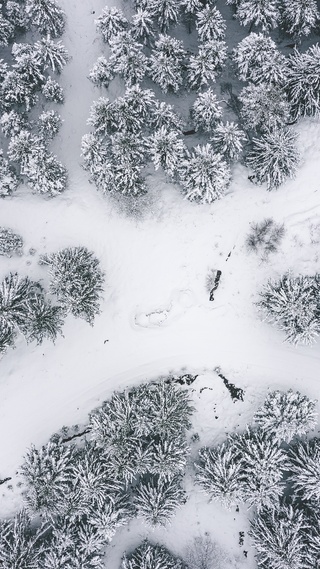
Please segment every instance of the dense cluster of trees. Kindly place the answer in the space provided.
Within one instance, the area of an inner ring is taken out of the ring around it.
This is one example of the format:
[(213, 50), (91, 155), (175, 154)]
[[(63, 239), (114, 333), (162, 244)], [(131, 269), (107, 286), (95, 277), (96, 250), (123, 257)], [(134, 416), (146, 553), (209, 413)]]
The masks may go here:
[[(226, 23), (218, 9), (210, 3), (194, 0), (183, 0), (176, 2), (154, 0), (150, 2), (134, 2), (135, 12), (130, 22), (116, 7), (106, 7), (96, 21), (97, 29), (110, 47), (110, 58), (100, 56), (90, 73), (90, 79), (97, 85), (107, 87), (117, 74), (123, 79), (126, 89), (139, 88), (151, 95), (151, 91), (140, 86), (147, 79), (153, 81), (165, 93), (180, 94), (184, 89), (199, 92), (190, 110), (191, 129), (176, 120), (160, 131), (141, 110), (139, 127), (136, 133), (136, 146), (138, 150), (135, 163), (128, 161), (118, 165), (114, 164), (113, 141), (106, 129), (97, 129), (92, 121), (92, 115), (107, 99), (103, 97), (93, 105), (89, 123), (95, 130), (84, 138), (84, 165), (99, 188), (105, 191), (136, 195), (146, 192), (142, 171), (147, 162), (152, 160), (157, 170), (161, 166), (169, 178), (178, 183), (187, 198), (202, 203), (211, 203), (226, 192), (231, 178), (230, 163), (241, 158), (245, 146), (245, 162), (252, 172), (251, 180), (258, 184), (266, 183), (268, 190), (277, 189), (287, 178), (294, 177), (299, 161), (295, 134), (288, 126), (301, 116), (318, 114), (320, 109), (319, 48), (318, 43), (301, 53), (296, 46), (291, 55), (285, 58), (267, 32), (279, 26), (297, 42), (316, 28), (320, 17), (314, 0), (291, 2), (276, 0), (265, 2), (254, 0), (228, 0), (234, 5), (235, 15), (241, 25), (250, 26), (249, 34), (238, 44), (231, 55), (235, 72), (239, 80), (246, 82), (240, 93), (223, 102), (233, 109), (240, 124), (223, 120), (224, 111), (213, 89), (227, 62), (227, 46), (225, 42)], [(174, 26), (185, 24), (189, 32), (197, 33), (197, 52), (193, 53), (186, 49), (182, 41), (169, 34)], [(116, 130), (132, 132), (122, 101), (126, 94), (116, 101), (120, 115), (113, 125)], [(190, 148), (183, 133), (193, 131), (205, 136), (205, 144)], [(99, 149), (99, 174), (93, 174), (97, 169), (97, 156), (89, 156), (86, 150), (88, 139)], [(109, 121), (109, 115), (101, 118), (104, 123)], [(258, 31), (250, 31), (254, 25)], [(168, 154), (172, 159), (168, 165)], [(152, 147), (155, 141), (157, 150)]]
[[(84, 247), (73, 247), (64, 249), (50, 255), (43, 256), (40, 261), (42, 265), (49, 265), (49, 289), (48, 293), (39, 282), (30, 280), (29, 277), (21, 277), (16, 273), (9, 273), (0, 284), (0, 354), (5, 354), (8, 348), (14, 346), (15, 340), (18, 333), (22, 334), (27, 342), (36, 341), (39, 345), (46, 339), (55, 341), (58, 334), (62, 334), (62, 327), (65, 316), (69, 313), (77, 317), (83, 318), (91, 324), (99, 311), (101, 295), (103, 288), (104, 276), (100, 268), (98, 259)], [(11, 254), (22, 249), (23, 242), (21, 237), (6, 229), (0, 229), (0, 246), (3, 254)], [(53, 305), (50, 298), (49, 292), (57, 298), (59, 304)]]
[[(53, 109), (45, 109), (36, 120), (28, 120), (28, 112), (39, 104), (44, 108), (48, 102), (63, 103), (63, 89), (55, 79), (69, 60), (67, 51), (59, 38), (63, 32), (65, 24), (64, 13), (55, 0), (20, 0), (16, 2), (8, 0), (1, 3), (0, 12), (0, 45), (5, 53), (11, 45), (11, 64), (0, 58), (0, 127), (4, 136), (8, 138), (9, 146), (7, 156), (0, 154), (0, 196), (4, 197), (13, 193), (22, 180), (34, 191), (47, 196), (55, 196), (64, 191), (67, 185), (67, 170), (49, 149), (50, 142), (57, 134), (61, 125), (61, 116)], [(32, 30), (36, 37), (35, 43), (29, 44), (24, 42), (26, 32)]]
[[(13, 520), (0, 522), (0, 564), (3, 569), (10, 569), (23, 561), (25, 567), (35, 566), (35, 562), (44, 567), (76, 567), (89, 569), (104, 568), (104, 548), (109, 543), (117, 529), (136, 516), (142, 517), (152, 526), (166, 524), (175, 511), (186, 499), (186, 494), (182, 487), (182, 480), (189, 450), (186, 443), (186, 432), (190, 427), (190, 418), (193, 410), (186, 390), (164, 381), (142, 385), (124, 392), (116, 393), (98, 409), (91, 413), (87, 441), (79, 439), (78, 444), (63, 441), (58, 434), (40, 449), (33, 447), (27, 452), (21, 471), (25, 486), (25, 497), (27, 510), (20, 512)], [(142, 568), (155, 569), (159, 566), (172, 569), (183, 569), (184, 565), (169, 554), (165, 548), (144, 543), (138, 549), (124, 557), (121, 567), (128, 569)]]
[(293, 568), (300, 569), (316, 568), (320, 560), (319, 506), (320, 494), (320, 441), (317, 437), (309, 440), (305, 437), (317, 424), (316, 403), (297, 392), (290, 391), (286, 392), (275, 391), (269, 393), (262, 407), (258, 409), (253, 419), (254, 425), (247, 428), (244, 433), (231, 434), (226, 441), (218, 447), (201, 449), (197, 465), (196, 482), (213, 500), (218, 501), (229, 508), (243, 502), (249, 507), (254, 507), (255, 514), (251, 522), (250, 536), (256, 551), (258, 567), (273, 569)]

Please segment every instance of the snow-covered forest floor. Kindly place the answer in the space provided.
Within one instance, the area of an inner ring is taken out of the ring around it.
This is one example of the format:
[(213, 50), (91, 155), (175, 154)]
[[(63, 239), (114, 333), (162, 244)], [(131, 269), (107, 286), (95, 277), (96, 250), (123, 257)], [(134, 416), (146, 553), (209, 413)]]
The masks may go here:
[[(148, 196), (141, 198), (136, 212), (131, 213), (114, 200), (98, 193), (81, 167), (80, 152), (81, 137), (89, 130), (86, 122), (92, 102), (106, 92), (92, 85), (86, 77), (97, 57), (108, 50), (95, 30), (94, 20), (106, 4), (106, 0), (59, 0), (68, 18), (63, 41), (72, 58), (60, 78), (65, 91), (65, 102), (60, 111), (65, 123), (52, 147), (69, 171), (69, 189), (56, 199), (44, 199), (21, 186), (17, 193), (1, 202), (0, 225), (12, 228), (24, 237), (24, 256), (0, 259), (0, 278), (13, 270), (45, 283), (45, 270), (37, 264), (41, 254), (57, 251), (61, 247), (83, 245), (95, 252), (106, 275), (106, 286), (100, 314), (92, 328), (84, 321), (68, 316), (63, 337), (59, 337), (54, 345), (46, 340), (40, 348), (19, 338), (16, 350), (10, 350), (0, 363), (0, 478), (12, 477), (11, 482), (0, 487), (0, 516), (10, 516), (21, 506), (21, 496), (15, 475), (27, 448), (33, 443), (38, 447), (63, 426), (83, 425), (89, 412), (115, 391), (169, 373), (187, 372), (200, 375), (192, 386), (192, 395), (196, 408), (193, 431), (199, 433), (201, 446), (221, 442), (228, 431), (244, 429), (270, 389), (296, 388), (313, 399), (319, 395), (320, 344), (296, 347), (285, 343), (283, 334), (260, 319), (255, 306), (262, 284), (270, 277), (276, 277), (288, 270), (296, 274), (312, 275), (320, 271), (320, 121), (315, 119), (302, 119), (295, 128), (302, 159), (296, 178), (287, 182), (277, 191), (270, 192), (249, 182), (247, 168), (238, 164), (233, 167), (233, 179), (227, 196), (211, 205), (198, 205), (184, 200), (176, 186), (167, 183), (163, 174), (149, 174), (147, 180), (150, 190)], [(168, 529), (154, 530), (152, 536), (180, 555), (193, 537), (208, 531), (227, 554), (220, 567), (255, 567), (253, 552), (245, 540), (244, 549), (250, 551), (246, 559), (238, 542), (239, 531), (248, 530), (247, 514), (244, 508), (238, 513), (225, 511), (198, 491), (193, 490), (190, 500), (179, 511)], [(250, 223), (260, 221), (269, 216), (285, 225), (285, 236), (278, 251), (265, 262), (246, 250), (245, 241)], [(108, 553), (108, 568), (117, 569), (121, 555), (127, 547), (140, 543), (151, 530), (136, 520), (118, 532)], [(244, 401), (233, 402), (221, 380), (213, 370), (219, 365), (225, 376), (245, 391)], [(221, 283), (212, 303), (206, 289), (206, 276), (211, 269), (222, 270)], [(121, 86), (116, 80), (111, 89), (111, 96), (119, 95)], [(108, 0), (107, 5), (120, 5), (120, 0)]]

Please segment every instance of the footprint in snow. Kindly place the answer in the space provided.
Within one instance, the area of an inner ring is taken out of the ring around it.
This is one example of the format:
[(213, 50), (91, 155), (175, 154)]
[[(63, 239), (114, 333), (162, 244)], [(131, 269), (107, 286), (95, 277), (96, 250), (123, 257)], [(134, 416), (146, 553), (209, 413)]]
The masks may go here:
[(134, 325), (142, 327), (157, 327), (170, 324), (174, 320), (183, 315), (195, 302), (195, 298), (193, 292), (189, 290), (180, 290), (173, 293), (167, 305), (158, 308), (149, 312), (145, 312), (137, 313), (134, 318)]

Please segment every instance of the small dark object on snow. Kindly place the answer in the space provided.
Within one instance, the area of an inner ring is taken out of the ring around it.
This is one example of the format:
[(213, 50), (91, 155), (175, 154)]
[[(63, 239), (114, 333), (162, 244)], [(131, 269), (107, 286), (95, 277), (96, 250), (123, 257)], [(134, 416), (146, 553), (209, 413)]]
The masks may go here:
[(244, 539), (245, 533), (242, 531), (240, 531), (239, 534), (239, 544), (241, 547), (244, 543)]
[(237, 504), (235, 512), (236, 511), (238, 514), (240, 510), (239, 511), (239, 507)]
[(214, 301), (214, 293), (217, 289), (219, 285), (220, 279), (222, 274), (221, 270), (217, 270), (216, 273), (213, 287), (210, 292), (210, 296), (209, 299), (210, 301)]
[(61, 442), (64, 443), (68, 442), (76, 438), (78, 438), (90, 432), (90, 429), (88, 428), (78, 433), (74, 434), (69, 437), (63, 438)]
[(182, 134), (185, 136), (192, 135), (196, 133), (196, 130), (194, 129), (189, 129), (191, 130), (185, 131), (184, 130)]
[(12, 478), (10, 477), (8, 477), (2, 480), (0, 480), (0, 485), (1, 485), (7, 482), (8, 480), (9, 482)]
[(246, 559), (247, 557), (248, 553), (249, 552), (244, 550), (243, 553), (245, 557)]
[(244, 401), (244, 390), (235, 386), (234, 384), (230, 383), (227, 379), (221, 372), (219, 367), (214, 369), (214, 370), (221, 379), (223, 379), (224, 384), (228, 390), (230, 394), (233, 401), (238, 400)]
[(181, 385), (190, 385), (195, 381), (198, 376), (198, 375), (185, 374), (181, 376), (172, 376), (168, 378), (165, 382), (166, 383), (170, 383), (172, 382), (177, 383)]

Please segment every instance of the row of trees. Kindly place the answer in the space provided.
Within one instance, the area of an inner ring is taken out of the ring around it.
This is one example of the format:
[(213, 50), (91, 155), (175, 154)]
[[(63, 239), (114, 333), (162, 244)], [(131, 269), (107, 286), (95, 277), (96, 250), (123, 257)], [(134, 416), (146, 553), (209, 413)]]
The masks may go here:
[[(10, 569), (22, 560), (29, 569), (35, 562), (44, 567), (61, 567), (74, 566), (89, 569), (102, 568), (104, 548), (111, 540), (117, 528), (125, 524), (133, 517), (140, 516), (152, 525), (167, 523), (177, 507), (183, 503), (186, 495), (181, 485), (188, 451), (186, 443), (186, 430), (190, 428), (192, 409), (187, 392), (170, 384), (159, 381), (116, 394), (90, 415), (88, 440), (77, 445), (65, 442), (59, 436), (55, 436), (41, 449), (31, 448), (27, 453), (21, 471), (25, 486), (25, 496), (28, 512), (23, 511), (13, 520), (0, 522), (0, 562), (2, 569)], [(145, 549), (146, 545), (127, 558), (123, 562), (125, 567), (135, 568)], [(156, 561), (161, 555), (164, 563), (170, 556), (166, 550), (149, 546), (148, 553)], [(43, 522), (39, 525), (39, 513)]]
[(62, 87), (52, 76), (59, 75), (69, 59), (68, 53), (61, 41), (53, 39), (62, 34), (65, 22), (64, 13), (55, 1), (31, 0), (24, 2), (4, 2), (1, 7), (5, 14), (12, 14), (15, 30), (1, 45), (12, 43), (14, 36), (20, 37), (33, 26), (42, 36), (34, 44), (22, 43), (13, 43), (11, 53), (13, 63), (9, 65), (0, 59), (0, 127), (4, 136), (9, 139), (9, 147), (7, 157), (1, 151), (0, 160), (0, 196), (4, 197), (13, 193), (21, 181), (25, 182), (36, 192), (49, 196), (54, 196), (64, 191), (67, 185), (67, 171), (54, 154), (49, 151), (49, 145), (54, 136), (56, 136), (62, 123), (60, 115), (54, 110), (44, 110), (36, 120), (28, 120), (28, 112), (39, 103), (44, 104), (48, 102), (62, 103), (64, 98)]
[(314, 402), (299, 393), (290, 390), (286, 394), (278, 391), (269, 393), (263, 405), (256, 413), (253, 419), (256, 427), (248, 427), (244, 433), (230, 435), (227, 441), (218, 447), (201, 449), (197, 467), (196, 481), (212, 500), (218, 501), (229, 508), (242, 502), (255, 509), (255, 515), (251, 523), (250, 535), (256, 551), (258, 566), (262, 568), (278, 569), (287, 568), (304, 569), (317, 567), (320, 559), (319, 507), (320, 499), (320, 442), (318, 438), (307, 440), (306, 435), (315, 427), (317, 420)]
[[(40, 344), (46, 339), (54, 341), (58, 334), (62, 334), (63, 320), (68, 313), (84, 319), (92, 325), (96, 315), (99, 313), (100, 299), (103, 288), (104, 276), (100, 268), (98, 259), (84, 247), (73, 247), (64, 249), (50, 255), (43, 256), (40, 261), (42, 265), (47, 265), (50, 280), (49, 287), (49, 293), (55, 296), (58, 301), (58, 305), (53, 305), (48, 295), (40, 283), (12, 273), (5, 277), (0, 286), (0, 353), (4, 354), (8, 348), (13, 346), (18, 333), (22, 334), (28, 342), (35, 341)], [(6, 231), (5, 235), (9, 242), (8, 248), (12, 251), (12, 243), (15, 247), (22, 245), (21, 241), (17, 242), (17, 236), (11, 232)]]

